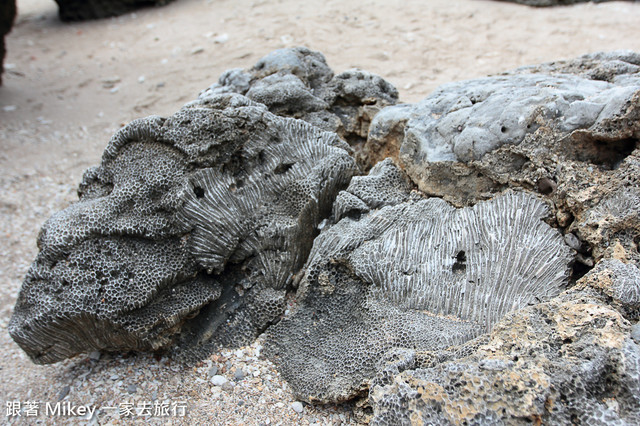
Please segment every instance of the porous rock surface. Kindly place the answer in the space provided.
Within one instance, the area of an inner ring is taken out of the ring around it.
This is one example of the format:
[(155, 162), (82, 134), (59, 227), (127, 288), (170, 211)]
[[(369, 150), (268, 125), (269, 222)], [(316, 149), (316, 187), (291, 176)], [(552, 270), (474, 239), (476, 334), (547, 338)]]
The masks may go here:
[(347, 185), (356, 168), (347, 145), (334, 134), (324, 132), (302, 121), (278, 117), (241, 95), (228, 94), (193, 102), (168, 118), (154, 116), (134, 121), (116, 133), (105, 150), (100, 166), (88, 169), (79, 188), (80, 201), (51, 217), (43, 227), (38, 240), (40, 251), (25, 279), (8, 329), (11, 335), (36, 363), (52, 363), (81, 352), (95, 350), (154, 350), (174, 344), (188, 348), (249, 343), (284, 310), (284, 297), (292, 275), (305, 262), (320, 220), (330, 213), (336, 193)]
[(172, 0), (55, 0), (58, 5), (60, 19), (64, 21), (77, 21), (104, 18), (121, 15), (139, 8), (158, 5), (165, 5)]
[[(565, 240), (577, 253), (572, 279), (578, 283), (556, 298), (510, 313), (490, 332), (460, 346), (424, 352), (404, 350), (387, 359), (371, 383), (368, 401), (374, 412), (371, 424), (576, 424), (638, 424), (640, 411), (640, 351), (637, 330), (640, 287), (640, 181), (640, 152), (637, 145), (640, 138), (640, 56), (632, 52), (613, 52), (587, 55), (576, 59), (522, 68), (497, 77), (454, 84), (436, 92), (418, 105), (397, 107), (382, 111), (372, 126), (373, 140), (386, 133), (407, 172), (421, 189), (461, 205), (473, 205), (511, 187), (542, 194), (549, 200), (553, 219), (547, 221), (563, 232)], [(469, 127), (479, 143), (456, 149), (457, 138)], [(461, 101), (452, 101), (453, 95), (461, 95)], [(501, 99), (504, 106), (490, 104)]]
[[(418, 364), (415, 353), (408, 353), (388, 364), (374, 380), (370, 390), (369, 400), (374, 410), (372, 425), (431, 424), (435, 425), (476, 424), (637, 424), (640, 420), (640, 341), (631, 338), (631, 322), (610, 305), (606, 295), (587, 285), (586, 281), (598, 278), (589, 275), (577, 287), (548, 302), (538, 304), (507, 315), (486, 338), (473, 343), (472, 353), (463, 355), (442, 351), (421, 355), (428, 361)], [(635, 292), (635, 301), (625, 305), (624, 309), (635, 308), (637, 321), (637, 293), (640, 288), (640, 280), (636, 269), (634, 282), (614, 279), (614, 287), (631, 286), (622, 293)]]
[(312, 402), (334, 402), (352, 398), (367, 388), (382, 359), (392, 358), (397, 350), (429, 351), (457, 346), (489, 330), (507, 312), (556, 296), (567, 283), (572, 255), (561, 234), (542, 221), (548, 212), (547, 206), (534, 196), (522, 193), (509, 193), (470, 208), (457, 209), (439, 198), (424, 198), (415, 192), (411, 193), (400, 171), (388, 160), (374, 166), (369, 176), (354, 178), (346, 191), (340, 193), (335, 205), (334, 216), (343, 218), (316, 237), (297, 296), (297, 304), (288, 316), (270, 329), (267, 349), (298, 396)]
[(2, 75), (4, 70), (4, 66), (3, 64), (6, 53), (4, 37), (11, 31), (16, 14), (16, 4), (15, 0), (4, 0), (0, 5), (0, 86), (2, 83)]
[(639, 262), (636, 237), (640, 231), (638, 213), (640, 160), (637, 149), (640, 132), (640, 54), (622, 51), (587, 55), (577, 59), (523, 68), (498, 76), (443, 85), (424, 100), (414, 105), (402, 105), (385, 108), (374, 118), (365, 150), (375, 159), (378, 148), (384, 146), (386, 152), (394, 152), (402, 167), (421, 190), (428, 194), (442, 197), (458, 206), (472, 205), (480, 200), (489, 199), (506, 188), (521, 188), (545, 195), (551, 201), (554, 224), (576, 237), (576, 249), (581, 252), (581, 260), (589, 267), (620, 244), (629, 260)]
[[(419, 104), (389, 106), (397, 97), (382, 79), (356, 71), (338, 80), (319, 53), (298, 48), (275, 51), (249, 70), (229, 70), (194, 102), (169, 118), (151, 117), (133, 122), (113, 137), (99, 167), (88, 170), (80, 187), (80, 201), (47, 221), (38, 240), (41, 250), (24, 283), (8, 331), (36, 362), (53, 362), (85, 350), (145, 350), (178, 346), (186, 356), (221, 345), (245, 344), (267, 328), (266, 351), (302, 401), (331, 403), (365, 395), (374, 424), (573, 424), (640, 424), (640, 181), (640, 55), (627, 51), (591, 54), (576, 59), (525, 67), (493, 77), (444, 85)], [(375, 165), (366, 176), (357, 176), (350, 148), (338, 135), (356, 146), (361, 164)]]
[(231, 69), (222, 74), (218, 82), (201, 93), (199, 99), (205, 99), (212, 95), (229, 92), (242, 94), (253, 100), (264, 104), (275, 114), (302, 119), (325, 130), (335, 132), (357, 149), (366, 141), (371, 120), (382, 107), (395, 104), (399, 96), (395, 87), (379, 76), (360, 69), (350, 69), (335, 76), (321, 53), (302, 47), (276, 50), (258, 61), (255, 66), (247, 70)]

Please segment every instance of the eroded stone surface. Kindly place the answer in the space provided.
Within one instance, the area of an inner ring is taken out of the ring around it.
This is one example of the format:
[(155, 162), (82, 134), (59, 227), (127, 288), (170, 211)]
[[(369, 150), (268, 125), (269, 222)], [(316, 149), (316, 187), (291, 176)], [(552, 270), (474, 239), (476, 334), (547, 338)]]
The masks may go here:
[(480, 200), (489, 199), (506, 188), (520, 188), (545, 195), (552, 202), (553, 224), (575, 235), (582, 242), (580, 262), (589, 268), (599, 260), (621, 250), (629, 261), (638, 262), (637, 238), (640, 233), (638, 222), (640, 161), (637, 148), (640, 134), (640, 55), (631, 51), (589, 54), (576, 59), (522, 68), (499, 76), (445, 85), (417, 105), (401, 105), (385, 108), (374, 119), (365, 151), (395, 153), (403, 168), (423, 192), (442, 197), (458, 206), (471, 205)]
[(329, 213), (338, 190), (344, 187), (357, 169), (346, 144), (337, 137), (300, 121), (278, 117), (268, 112), (265, 107), (239, 95), (222, 95), (189, 104), (169, 118), (153, 117), (136, 120), (115, 134), (105, 151), (101, 165), (87, 170), (79, 189), (80, 201), (50, 218), (43, 227), (38, 241), (40, 252), (24, 281), (8, 331), (36, 363), (49, 363), (89, 350), (156, 350), (177, 341), (184, 346), (215, 344), (242, 344), (250, 341), (283, 311), (285, 293), (292, 274), (304, 264), (319, 223)]
[[(607, 305), (602, 296), (589, 287), (580, 291), (570, 291), (548, 302), (535, 305), (507, 315), (495, 328), (486, 342), (482, 342), (471, 355), (461, 357), (431, 354), (431, 361), (420, 367), (411, 358), (413, 353), (405, 354), (401, 362), (390, 363), (374, 381), (369, 396), (374, 412), (372, 425), (426, 424), (442, 425), (457, 424), (571, 424), (577, 421), (593, 424), (637, 424), (640, 419), (640, 347), (630, 336), (631, 325), (619, 312)], [(410, 368), (403, 372), (405, 364)]]
[[(534, 196), (518, 193), (509, 193), (471, 208), (457, 209), (438, 198), (424, 199), (417, 193), (410, 194), (398, 170), (388, 161), (375, 166), (370, 176), (354, 178), (347, 190), (339, 194), (336, 209), (342, 219), (315, 239), (293, 313), (268, 331), (270, 341), (268, 351), (299, 397), (316, 402), (333, 402), (351, 398), (367, 388), (382, 359), (391, 351), (402, 349), (421, 351), (444, 349), (461, 344), (489, 330), (506, 312), (556, 296), (567, 283), (571, 251), (560, 234), (542, 221), (548, 211), (545, 205)], [(342, 202), (347, 199), (358, 199), (362, 204)]]
[[(528, 424), (532, 423), (569, 424), (579, 420), (591, 424), (637, 424), (639, 415), (640, 351), (633, 333), (638, 321), (640, 214), (640, 153), (638, 149), (640, 105), (640, 56), (632, 51), (591, 54), (572, 60), (522, 68), (494, 78), (449, 84), (416, 106), (397, 106), (383, 110), (373, 123), (369, 140), (383, 148), (382, 141), (396, 142), (397, 155), (413, 181), (423, 190), (462, 205), (472, 205), (512, 187), (542, 194), (550, 203), (553, 219), (548, 222), (563, 231), (565, 240), (577, 253), (572, 280), (587, 272), (572, 289), (554, 299), (508, 314), (491, 332), (462, 345), (434, 351), (410, 351), (396, 354), (380, 369), (370, 388), (369, 401), (374, 410), (373, 424)], [(471, 150), (456, 149), (457, 139), (470, 125), (481, 144), (471, 144)], [(503, 101), (507, 108), (493, 109), (483, 104), (510, 93)], [(434, 131), (442, 143), (421, 145), (421, 140)], [(465, 92), (461, 102), (451, 101), (455, 94)], [(504, 114), (518, 118), (515, 129)], [(521, 101), (517, 94), (529, 91), (531, 96)]]

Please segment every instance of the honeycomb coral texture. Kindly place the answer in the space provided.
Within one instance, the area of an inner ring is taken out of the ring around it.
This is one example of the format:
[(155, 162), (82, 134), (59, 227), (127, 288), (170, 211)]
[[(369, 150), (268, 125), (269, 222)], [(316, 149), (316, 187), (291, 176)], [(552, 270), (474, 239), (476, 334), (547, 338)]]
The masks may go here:
[[(238, 315), (250, 323), (239, 329), (218, 330), (222, 336), (236, 333), (243, 338), (250, 338), (282, 311), (285, 288), (292, 273), (304, 263), (318, 222), (329, 212), (337, 191), (346, 185), (356, 169), (347, 146), (335, 136), (298, 121), (276, 117), (260, 106), (239, 95), (226, 95), (190, 104), (169, 118), (151, 117), (133, 122), (113, 136), (100, 166), (87, 171), (80, 188), (80, 201), (50, 218), (43, 227), (39, 241), (41, 250), (24, 283), (9, 328), (11, 335), (37, 363), (54, 362), (89, 349), (140, 350), (160, 349), (171, 343), (187, 318), (220, 297), (235, 297)], [(242, 307), (242, 298), (232, 290), (240, 284), (245, 298), (256, 307)], [(241, 269), (245, 272), (224, 274), (231, 269)], [(255, 312), (249, 318), (242, 310)]]

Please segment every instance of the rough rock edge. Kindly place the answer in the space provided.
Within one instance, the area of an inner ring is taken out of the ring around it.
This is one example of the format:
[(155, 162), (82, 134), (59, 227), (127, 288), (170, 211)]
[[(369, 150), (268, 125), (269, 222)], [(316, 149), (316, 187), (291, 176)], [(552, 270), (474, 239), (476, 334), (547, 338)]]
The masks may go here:
[(237, 93), (242, 94), (255, 101), (265, 104), (272, 113), (283, 116), (300, 118), (324, 130), (334, 132), (349, 143), (356, 150), (356, 158), (361, 168), (368, 169), (376, 163), (367, 162), (364, 155), (361, 151), (368, 134), (370, 122), (380, 109), (386, 106), (395, 104), (398, 99), (398, 92), (393, 86), (381, 77), (360, 69), (353, 69), (334, 75), (322, 54), (304, 47), (296, 47), (276, 50), (258, 61), (255, 66), (247, 70), (231, 69), (223, 73), (218, 82), (202, 92), (198, 98), (205, 99), (209, 96), (222, 93)]

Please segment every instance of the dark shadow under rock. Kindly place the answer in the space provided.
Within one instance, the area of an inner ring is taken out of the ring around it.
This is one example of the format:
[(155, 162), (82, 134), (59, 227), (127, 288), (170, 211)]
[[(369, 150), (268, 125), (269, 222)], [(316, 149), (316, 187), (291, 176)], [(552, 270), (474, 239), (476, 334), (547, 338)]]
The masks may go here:
[(499, 0), (501, 1), (505, 1), (536, 7), (566, 6), (575, 4), (588, 2), (599, 3), (609, 1), (615, 1), (613, 0)]
[(375, 163), (364, 163), (365, 157), (359, 153), (367, 137), (370, 122), (380, 109), (397, 102), (398, 92), (392, 85), (380, 77), (363, 70), (354, 69), (335, 75), (320, 52), (313, 51), (303, 47), (277, 50), (259, 60), (255, 66), (247, 70), (233, 69), (226, 71), (220, 78), (218, 82), (200, 94), (200, 99), (205, 99), (209, 96), (222, 93), (240, 93), (255, 101), (265, 104), (275, 114), (302, 119), (325, 130), (334, 132), (347, 141), (356, 150), (356, 157), (361, 165), (368, 168)]
[[(320, 234), (315, 240), (294, 306), (289, 316), (268, 330), (267, 353), (272, 357), (298, 397), (312, 402), (334, 402), (350, 399), (367, 389), (383, 358), (392, 350), (428, 351), (442, 350), (459, 345), (487, 331), (508, 312), (556, 296), (566, 285), (572, 256), (561, 235), (542, 221), (548, 212), (546, 205), (534, 196), (521, 193), (509, 193), (471, 208), (457, 209), (438, 198), (425, 199), (416, 193), (410, 194), (403, 180), (392, 177), (394, 167), (389, 161), (373, 168), (371, 176), (354, 179), (347, 190), (339, 194), (336, 205), (343, 219)], [(360, 199), (368, 212), (356, 203), (339, 203), (348, 197)], [(354, 208), (360, 215), (350, 215)]]
[(121, 15), (143, 7), (156, 6), (161, 6), (166, 4), (173, 0), (55, 0), (59, 8), (59, 16), (62, 21), (78, 21), (105, 18)]
[[(284, 311), (284, 298), (292, 276), (305, 262), (321, 220), (330, 214), (334, 198), (357, 170), (347, 145), (334, 134), (324, 132), (304, 122), (272, 115), (265, 107), (239, 95), (222, 95), (191, 103), (169, 118), (150, 117), (132, 122), (114, 135), (105, 151), (101, 165), (87, 170), (79, 189), (80, 201), (50, 218), (43, 227), (38, 240), (40, 251), (24, 282), (8, 329), (11, 335), (36, 363), (50, 363), (90, 350), (158, 350), (179, 341), (183, 350), (207, 351), (202, 347), (249, 343)], [(207, 322), (198, 317), (200, 311), (207, 316)]]

